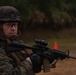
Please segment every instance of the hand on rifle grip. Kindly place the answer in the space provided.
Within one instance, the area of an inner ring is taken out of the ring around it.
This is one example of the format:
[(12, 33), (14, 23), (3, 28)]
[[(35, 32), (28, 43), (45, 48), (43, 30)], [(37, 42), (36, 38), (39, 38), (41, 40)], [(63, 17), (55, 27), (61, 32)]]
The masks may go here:
[(15, 64), (19, 65), (21, 62), (21, 61), (18, 56), (17, 56), (15, 52), (11, 52), (9, 55), (13, 60)]

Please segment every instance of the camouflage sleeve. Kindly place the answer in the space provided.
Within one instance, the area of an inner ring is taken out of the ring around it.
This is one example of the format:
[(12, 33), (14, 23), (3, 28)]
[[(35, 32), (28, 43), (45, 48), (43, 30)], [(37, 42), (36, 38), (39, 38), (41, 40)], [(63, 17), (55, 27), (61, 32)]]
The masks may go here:
[(0, 52), (0, 75), (29, 75), (29, 72), (32, 68), (32, 64), (26, 60), (24, 60), (21, 64), (14, 68), (12, 64), (11, 64), (9, 60), (10, 60), (10, 58), (4, 54)]

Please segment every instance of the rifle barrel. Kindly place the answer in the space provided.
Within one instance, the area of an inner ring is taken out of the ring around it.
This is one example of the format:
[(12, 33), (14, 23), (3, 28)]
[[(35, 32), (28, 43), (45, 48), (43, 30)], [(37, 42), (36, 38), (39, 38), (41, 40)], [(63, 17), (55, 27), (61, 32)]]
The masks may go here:
[(76, 59), (76, 57), (69, 56), (69, 58), (71, 58)]

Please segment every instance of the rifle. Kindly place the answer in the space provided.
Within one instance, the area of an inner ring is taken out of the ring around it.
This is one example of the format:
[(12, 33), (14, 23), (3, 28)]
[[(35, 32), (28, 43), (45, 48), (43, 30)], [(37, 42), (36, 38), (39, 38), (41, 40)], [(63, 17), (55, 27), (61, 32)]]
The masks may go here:
[[(8, 44), (14, 46), (12, 47), (16, 47), (20, 48), (20, 50), (24, 49), (22, 50), (27, 49), (31, 49), (33, 53), (43, 56), (44, 56), (43, 60), (44, 59), (43, 63), (44, 61), (43, 66), (43, 71), (45, 72), (49, 72), (50, 70), (50, 68), (55, 68), (56, 66), (56, 64), (58, 60), (62, 60), (68, 58), (76, 59), (76, 57), (69, 56), (69, 55), (69, 50), (67, 54), (67, 52), (65, 52), (58, 50), (50, 49), (48, 46), (47, 48), (48, 42), (45, 40), (35, 39), (35, 45), (31, 46), (26, 45), (18, 42), (11, 42)], [(55, 55), (54, 61), (50, 66), (50, 61), (52, 61), (51, 58), (52, 56), (53, 58), (52, 54)], [(50, 55), (50, 56), (49, 57), (49, 55)], [(48, 60), (48, 58), (49, 58), (49, 59)]]

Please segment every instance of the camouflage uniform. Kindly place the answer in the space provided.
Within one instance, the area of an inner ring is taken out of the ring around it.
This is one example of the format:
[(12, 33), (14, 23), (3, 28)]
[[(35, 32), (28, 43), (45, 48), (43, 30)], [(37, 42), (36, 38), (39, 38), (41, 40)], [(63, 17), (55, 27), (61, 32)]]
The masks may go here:
[(2, 45), (0, 48), (0, 75), (32, 75), (30, 74), (32, 69), (32, 65), (29, 61), (25, 60), (22, 62), (21, 63), (21, 64), (16, 66), (15, 68), (12, 63), (14, 61), (10, 58), (9, 58), (5, 52), (5, 50)]
[[(32, 65), (29, 61), (25, 60), (23, 61), (18, 65), (14, 66), (12, 63), (14, 62), (13, 59), (8, 56), (5, 51), (4, 44), (6, 44), (2, 42), (4, 41), (1, 41), (2, 38), (3, 40), (4, 36), (2, 29), (2, 23), (5, 22), (3, 23), (8, 22), (13, 22), (14, 21), (19, 22), (19, 26), (20, 26), (21, 20), (18, 10), (11, 6), (1, 6), (0, 8), (0, 75), (33, 75), (31, 74), (32, 70)], [(18, 31), (18, 36), (19, 34), (19, 29)]]

